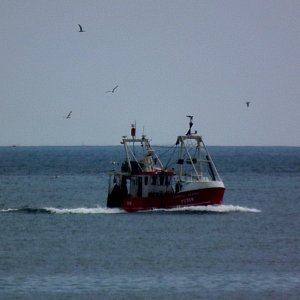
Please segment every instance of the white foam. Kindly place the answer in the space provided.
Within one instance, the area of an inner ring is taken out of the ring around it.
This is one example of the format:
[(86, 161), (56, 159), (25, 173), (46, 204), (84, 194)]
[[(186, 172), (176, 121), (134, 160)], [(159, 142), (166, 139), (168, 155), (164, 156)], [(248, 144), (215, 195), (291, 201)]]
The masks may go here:
[(77, 208), (61, 208), (47, 207), (44, 209), (50, 212), (50, 213), (61, 214), (111, 214), (124, 213), (124, 210), (123, 210), (116, 208), (108, 208), (104, 207), (88, 208), (83, 207)]
[(220, 213), (241, 212), (249, 212), (260, 213), (261, 211), (255, 208), (251, 208), (239, 206), (229, 205), (209, 205), (205, 206), (199, 206), (181, 207), (169, 209), (158, 209), (158, 211), (168, 211), (179, 212), (183, 211), (192, 212), (207, 212)]
[[(124, 213), (127, 211), (117, 208), (98, 207), (92, 208), (81, 207), (77, 208), (63, 208), (47, 207), (37, 209), (29, 208), (14, 209), (10, 208), (6, 209), (1, 209), (0, 212), (20, 212), (24, 211), (33, 212), (43, 212), (55, 214), (115, 214)], [(255, 208), (251, 208), (239, 206), (231, 205), (210, 205), (206, 206), (199, 206), (181, 207), (169, 209), (153, 209), (140, 212), (202, 212), (220, 213), (245, 212), (260, 213), (261, 211)]]
[(0, 212), (10, 212), (17, 211), (20, 209), (15, 209), (9, 208), (7, 209), (1, 209)]

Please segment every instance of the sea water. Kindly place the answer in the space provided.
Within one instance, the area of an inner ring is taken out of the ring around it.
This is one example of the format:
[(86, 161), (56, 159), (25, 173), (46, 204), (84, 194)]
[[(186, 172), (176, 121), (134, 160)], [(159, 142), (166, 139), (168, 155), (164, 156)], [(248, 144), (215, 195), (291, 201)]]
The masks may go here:
[(223, 204), (219, 206), (198, 207), (130, 213), (117, 209), (106, 209), (108, 173), (124, 157), (120, 146), (109, 147), (0, 147), (0, 299), (300, 299), (300, 226), (299, 222), (300, 204), (300, 147), (208, 147), (226, 187)]

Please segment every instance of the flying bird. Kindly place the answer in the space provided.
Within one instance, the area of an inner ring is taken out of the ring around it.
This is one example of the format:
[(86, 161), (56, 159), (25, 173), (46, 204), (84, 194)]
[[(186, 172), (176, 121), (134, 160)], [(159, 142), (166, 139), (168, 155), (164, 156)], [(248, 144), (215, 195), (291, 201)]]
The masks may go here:
[(118, 85), (117, 85), (111, 90), (105, 92), (108, 93), (114, 93), (115, 91), (118, 87)]
[(70, 119), (71, 117), (72, 112), (71, 110), (65, 118), (67, 119)]
[(79, 32), (85, 32), (80, 24), (78, 24), (79, 28)]
[(250, 102), (248, 100), (246, 103), (247, 107), (251, 106), (250, 105)]

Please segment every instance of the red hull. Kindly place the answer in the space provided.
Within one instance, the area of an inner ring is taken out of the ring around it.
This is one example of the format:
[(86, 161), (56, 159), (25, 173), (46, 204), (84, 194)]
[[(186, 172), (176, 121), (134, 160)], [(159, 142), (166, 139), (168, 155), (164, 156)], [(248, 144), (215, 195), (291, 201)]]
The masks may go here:
[(134, 212), (134, 211), (154, 209), (164, 208), (168, 209), (178, 207), (194, 206), (205, 205), (220, 205), (222, 202), (225, 189), (220, 187), (218, 188), (211, 188), (191, 191), (179, 193), (162, 195), (156, 196), (151, 196), (146, 198), (134, 197), (126, 197), (122, 203), (121, 208), (129, 212)]

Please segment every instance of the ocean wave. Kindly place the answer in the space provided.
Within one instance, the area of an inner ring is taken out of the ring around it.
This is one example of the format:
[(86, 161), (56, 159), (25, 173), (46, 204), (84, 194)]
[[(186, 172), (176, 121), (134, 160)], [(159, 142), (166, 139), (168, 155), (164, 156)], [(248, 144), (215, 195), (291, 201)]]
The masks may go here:
[[(14, 208), (0, 209), (0, 213), (18, 213), (47, 214), (112, 214), (127, 213), (123, 210), (118, 208), (110, 208), (102, 207), (88, 208), (84, 207), (74, 208), (59, 208), (51, 207), (39, 208), (24, 207), (20, 208)], [(178, 213), (182, 212), (203, 213), (231, 213), (235, 212), (252, 213), (260, 213), (261, 211), (255, 208), (251, 208), (233, 205), (219, 205), (213, 206), (207, 205), (209, 206), (199, 206), (181, 207), (169, 209), (154, 209), (143, 211), (141, 212), (145, 213), (150, 212)]]

